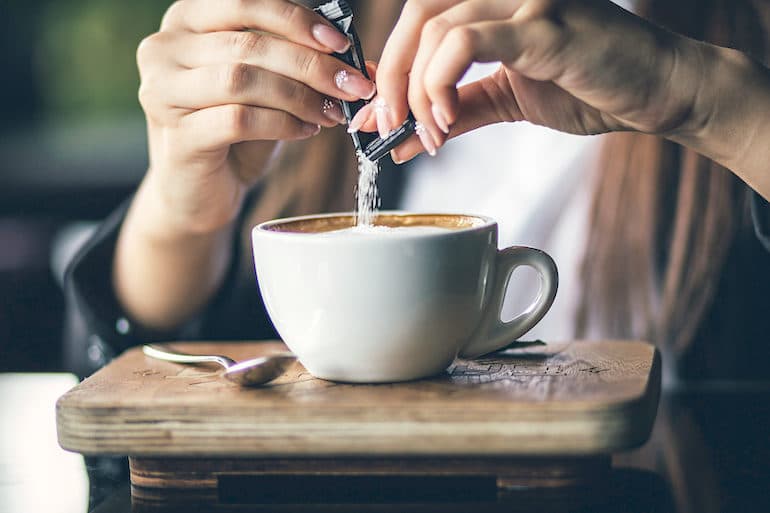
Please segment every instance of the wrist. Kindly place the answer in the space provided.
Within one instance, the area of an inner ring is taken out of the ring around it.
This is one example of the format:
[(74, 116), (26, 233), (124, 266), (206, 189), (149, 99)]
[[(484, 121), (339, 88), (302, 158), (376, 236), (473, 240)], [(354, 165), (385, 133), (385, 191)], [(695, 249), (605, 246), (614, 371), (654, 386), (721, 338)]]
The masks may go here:
[[(213, 214), (184, 200), (183, 193), (178, 196), (168, 193), (168, 188), (163, 186), (162, 180), (150, 169), (141, 183), (128, 214), (127, 223), (135, 226), (145, 239), (156, 244), (176, 244), (182, 242), (193, 244), (197, 242), (205, 244), (209, 241), (230, 233), (239, 209), (235, 207), (230, 211), (221, 210)], [(236, 203), (242, 203), (239, 198)]]
[(735, 153), (738, 133), (733, 128), (737, 126), (745, 126), (741, 121), (749, 121), (744, 115), (753, 108), (746, 100), (750, 97), (750, 84), (756, 81), (751, 77), (756, 71), (756, 64), (744, 54), (738, 51), (688, 39), (690, 48), (686, 57), (698, 71), (691, 74), (695, 78), (689, 88), (690, 102), (688, 114), (681, 124), (671, 131), (660, 135), (692, 148), (719, 162), (724, 162), (731, 159)]
[(662, 86), (676, 93), (671, 95), (677, 98), (675, 110), (680, 113), (676, 122), (663, 127), (657, 135), (673, 140), (689, 139), (698, 137), (707, 130), (711, 120), (711, 115), (713, 108), (712, 92), (710, 88), (715, 73), (716, 47), (679, 35), (675, 35), (675, 43), (673, 47), (673, 65), (674, 70), (666, 79), (666, 83)]
[(685, 146), (718, 163), (735, 173), (747, 184), (766, 198), (770, 197), (770, 174), (767, 170), (767, 163), (770, 158), (770, 148), (767, 143), (767, 135), (770, 131), (770, 71), (758, 62), (736, 50), (699, 43), (704, 67), (688, 122), (664, 137)]
[(121, 228), (116, 245), (113, 263), (113, 285), (119, 302), (134, 320), (149, 328), (160, 330), (170, 330), (182, 324), (202, 308), (222, 282), (229, 266), (232, 253), (235, 224), (231, 222), (213, 229), (191, 229), (177, 219), (176, 215), (156, 193), (149, 180), (145, 178), (136, 194)]

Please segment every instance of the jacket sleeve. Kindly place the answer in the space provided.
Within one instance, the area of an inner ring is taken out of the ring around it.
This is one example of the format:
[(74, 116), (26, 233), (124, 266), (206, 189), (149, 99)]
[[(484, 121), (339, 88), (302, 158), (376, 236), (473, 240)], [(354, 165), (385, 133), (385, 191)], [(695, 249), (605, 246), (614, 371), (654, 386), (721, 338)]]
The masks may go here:
[(751, 210), (756, 236), (767, 251), (770, 251), (770, 203), (755, 192), (752, 191), (751, 204)]
[[(256, 278), (251, 261), (251, 250), (241, 247), (241, 237), (234, 235), (232, 259), (226, 278), (214, 298), (197, 316), (173, 330), (163, 332), (149, 329), (134, 320), (123, 310), (112, 287), (112, 263), (117, 237), (130, 203), (129, 199), (108, 216), (93, 235), (78, 252), (68, 267), (64, 282), (65, 306), (65, 327), (64, 331), (65, 367), (81, 377), (88, 376), (127, 348), (144, 343), (166, 340), (224, 340), (276, 338), (276, 334), (263, 305), (256, 282)], [(242, 215), (238, 222), (242, 223), (246, 215)]]

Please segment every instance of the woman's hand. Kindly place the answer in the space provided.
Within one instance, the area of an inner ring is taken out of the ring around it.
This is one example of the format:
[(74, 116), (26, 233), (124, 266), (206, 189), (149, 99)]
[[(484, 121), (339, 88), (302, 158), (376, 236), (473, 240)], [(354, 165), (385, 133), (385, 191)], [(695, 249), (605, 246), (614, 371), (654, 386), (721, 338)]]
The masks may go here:
[(142, 82), (139, 95), (147, 118), (151, 164), (121, 227), (113, 262), (113, 285), (118, 299), (131, 318), (152, 329), (174, 329), (199, 311), (219, 288), (230, 264), (233, 221), (241, 207), (245, 191), (260, 176), (278, 141), (312, 137), (323, 126), (329, 127), (344, 121), (338, 98), (350, 101), (374, 95), (374, 84), (330, 54), (347, 48), (348, 40), (316, 13), (287, 0), (182, 0), (172, 5), (163, 19), (160, 31), (144, 40), (137, 51)]
[(337, 99), (352, 101), (373, 95), (374, 85), (357, 71), (328, 54), (346, 49), (349, 41), (318, 14), (287, 0), (181, 0), (172, 5), (163, 19), (160, 31), (146, 38), (138, 48), (137, 57), (141, 78), (139, 97), (147, 118), (151, 165), (140, 193), (151, 198), (160, 215), (158, 230), (196, 233), (211, 232), (228, 224), (237, 215), (245, 189), (258, 178), (274, 148), (275, 141), (307, 138), (317, 134), (321, 126), (330, 127), (345, 121)]
[[(684, 123), (696, 125), (696, 89), (702, 75), (703, 49), (698, 43), (663, 30), (605, 0), (408, 0), (397, 24), (386, 45), (377, 73), (378, 99), (353, 125), (386, 132), (404, 120), (409, 107), (423, 127), (419, 142), (414, 137), (394, 151), (394, 159), (403, 162), (425, 148), (431, 154), (449, 137), (492, 123), (524, 120), (574, 134), (590, 134), (629, 129), (658, 134), (681, 129)], [(502, 62), (496, 73), (458, 89), (456, 85), (473, 62)]]

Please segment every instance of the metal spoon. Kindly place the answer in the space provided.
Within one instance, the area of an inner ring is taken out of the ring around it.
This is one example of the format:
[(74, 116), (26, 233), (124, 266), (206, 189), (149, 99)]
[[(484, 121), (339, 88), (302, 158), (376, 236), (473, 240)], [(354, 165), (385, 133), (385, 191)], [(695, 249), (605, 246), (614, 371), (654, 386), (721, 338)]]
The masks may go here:
[(178, 352), (162, 345), (144, 345), (143, 350), (144, 354), (156, 359), (178, 363), (217, 363), (225, 369), (222, 374), (226, 379), (243, 386), (250, 386), (264, 384), (278, 377), (296, 360), (296, 356), (289, 352), (281, 352), (239, 362), (225, 356), (217, 355), (196, 355)]

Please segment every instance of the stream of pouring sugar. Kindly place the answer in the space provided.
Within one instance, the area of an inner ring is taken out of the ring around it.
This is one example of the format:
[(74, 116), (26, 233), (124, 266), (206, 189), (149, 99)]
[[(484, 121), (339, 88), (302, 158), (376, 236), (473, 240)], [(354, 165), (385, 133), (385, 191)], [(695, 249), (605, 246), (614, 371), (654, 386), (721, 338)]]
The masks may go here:
[(356, 223), (358, 227), (372, 227), (380, 204), (377, 186), (377, 178), (379, 171), (379, 163), (370, 161), (361, 151), (357, 152), (359, 174), (356, 192), (357, 203), (356, 218)]

